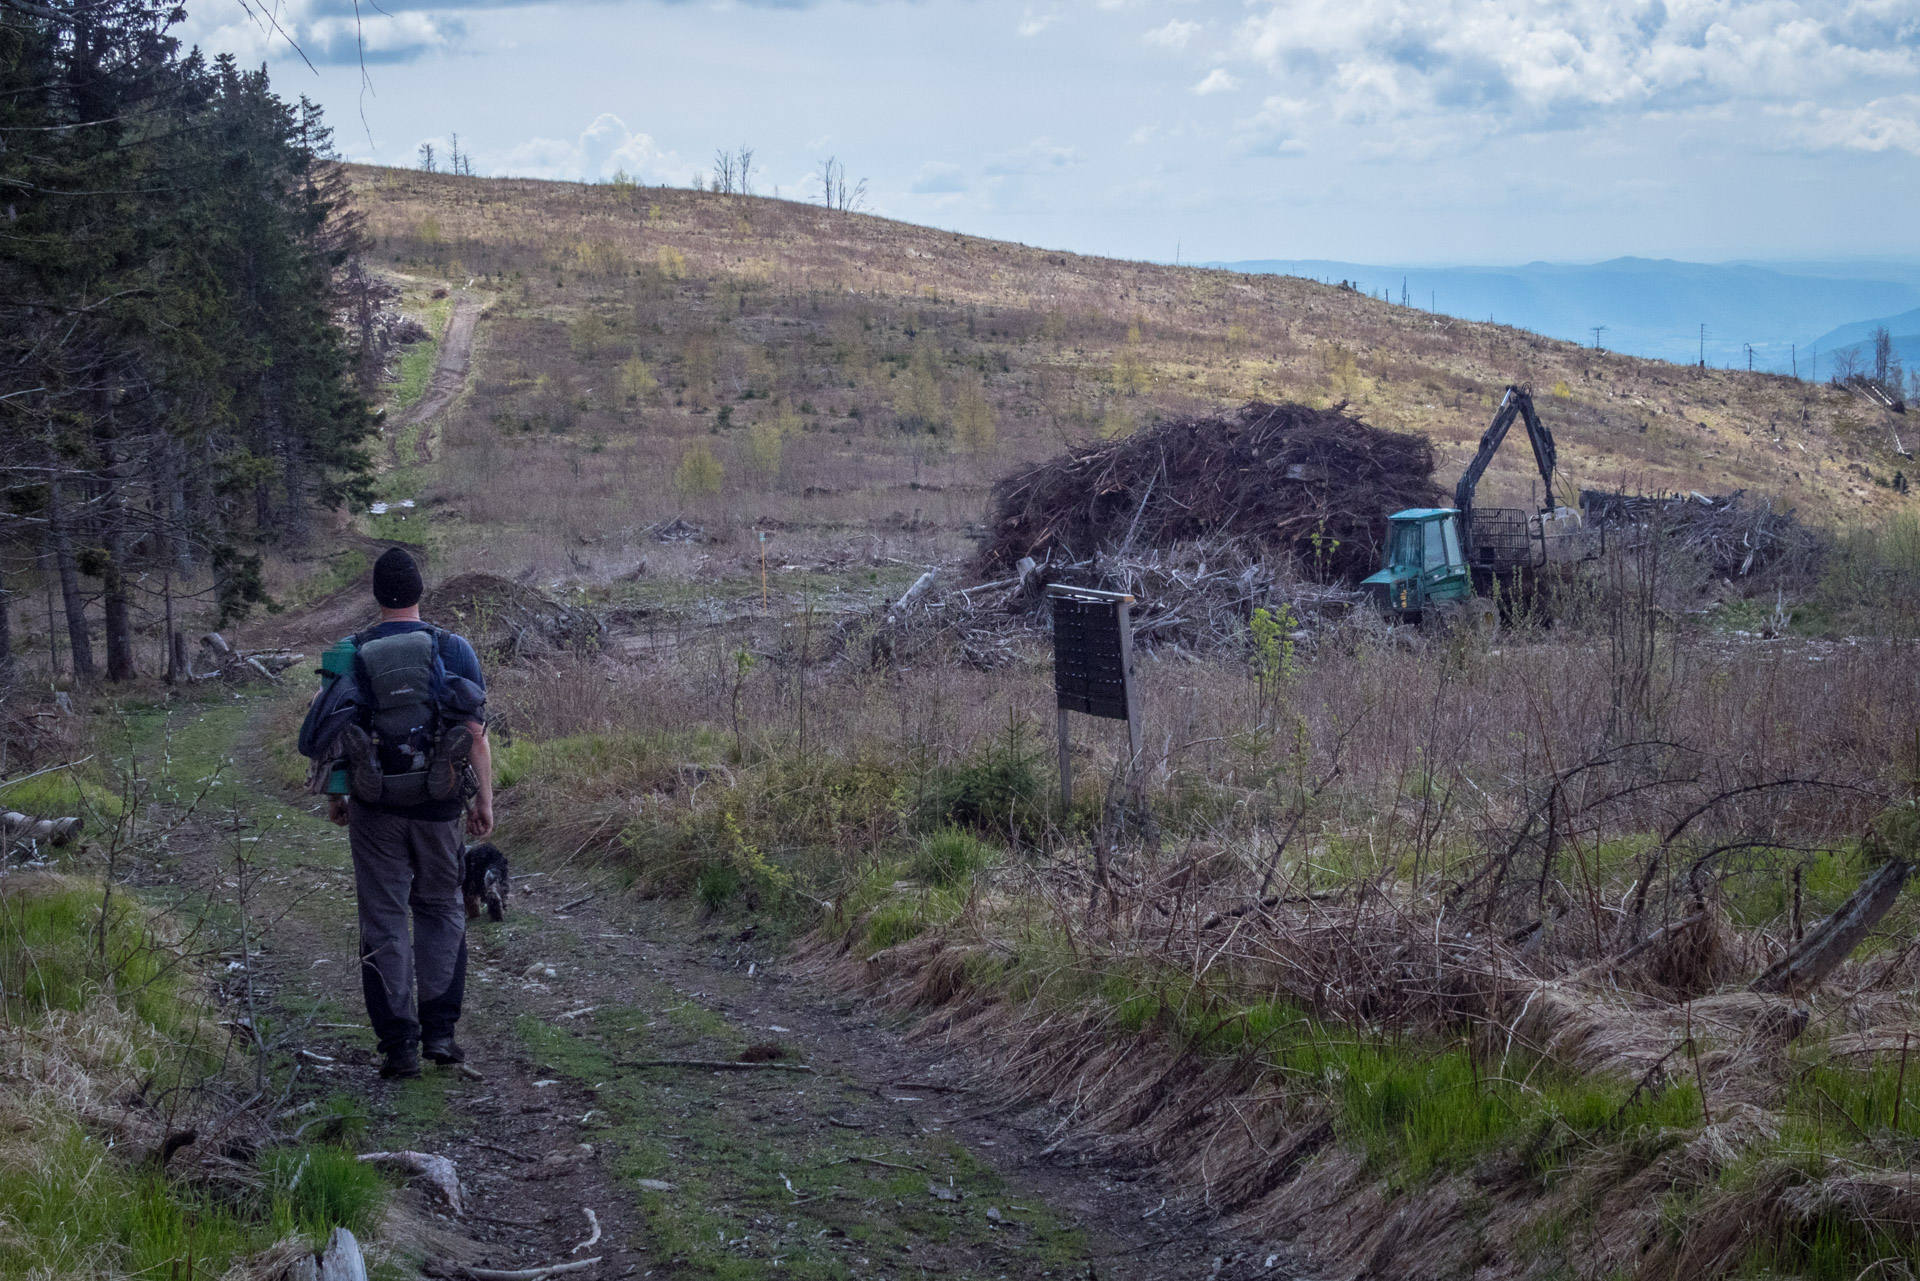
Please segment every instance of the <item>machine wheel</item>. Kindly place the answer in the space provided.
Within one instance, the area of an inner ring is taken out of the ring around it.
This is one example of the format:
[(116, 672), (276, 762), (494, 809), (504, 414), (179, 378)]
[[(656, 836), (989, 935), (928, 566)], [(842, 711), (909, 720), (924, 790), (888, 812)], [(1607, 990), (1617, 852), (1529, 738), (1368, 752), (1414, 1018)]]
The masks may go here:
[(1423, 619), (1423, 624), (1440, 633), (1460, 633), (1489, 639), (1498, 632), (1498, 609), (1490, 598), (1475, 596), (1462, 601), (1446, 601), (1430, 608)]

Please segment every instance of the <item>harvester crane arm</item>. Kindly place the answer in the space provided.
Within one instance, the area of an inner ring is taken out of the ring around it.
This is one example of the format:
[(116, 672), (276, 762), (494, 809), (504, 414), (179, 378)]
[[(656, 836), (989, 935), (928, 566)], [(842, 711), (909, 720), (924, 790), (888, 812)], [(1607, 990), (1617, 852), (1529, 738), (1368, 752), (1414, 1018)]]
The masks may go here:
[(1554, 506), (1554, 477), (1557, 461), (1557, 450), (1552, 435), (1537, 415), (1530, 393), (1519, 386), (1509, 384), (1493, 420), (1481, 439), (1478, 450), (1457, 483), (1455, 497), (1463, 540), (1470, 541), (1474, 497), (1478, 484), (1517, 416), (1524, 420), (1536, 465), (1543, 480), (1547, 509)]

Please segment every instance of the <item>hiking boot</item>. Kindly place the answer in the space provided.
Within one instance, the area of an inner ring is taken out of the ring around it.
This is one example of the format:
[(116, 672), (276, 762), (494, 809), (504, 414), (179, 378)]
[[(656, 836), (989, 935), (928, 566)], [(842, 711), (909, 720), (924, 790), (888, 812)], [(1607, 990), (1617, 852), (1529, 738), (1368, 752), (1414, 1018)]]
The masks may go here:
[(419, 1053), (411, 1046), (403, 1046), (386, 1051), (379, 1073), (383, 1079), (416, 1079), (422, 1075), (422, 1071)]
[(465, 1063), (466, 1057), (463, 1050), (451, 1035), (443, 1038), (426, 1039), (422, 1041), (421, 1050), (425, 1057), (443, 1066)]
[(456, 797), (462, 790), (473, 746), (473, 734), (465, 724), (455, 724), (444, 729), (427, 770), (426, 788), (429, 796), (432, 800), (442, 801)]
[(354, 798), (366, 803), (377, 803), (381, 799), (384, 788), (384, 779), (374, 744), (368, 733), (361, 726), (349, 724), (340, 734), (340, 743), (347, 763), (350, 793)]

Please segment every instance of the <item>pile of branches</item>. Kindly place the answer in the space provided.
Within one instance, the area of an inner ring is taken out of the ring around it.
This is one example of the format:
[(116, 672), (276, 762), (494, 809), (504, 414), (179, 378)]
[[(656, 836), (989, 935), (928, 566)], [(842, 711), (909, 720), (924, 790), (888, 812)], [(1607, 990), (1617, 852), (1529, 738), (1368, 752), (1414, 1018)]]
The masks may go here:
[(433, 590), (423, 603), (423, 613), (443, 625), (462, 631), (481, 654), (502, 661), (554, 649), (587, 650), (597, 645), (605, 634), (605, 624), (593, 611), (563, 604), (531, 588), (495, 575), (474, 571), (449, 580)]
[(1199, 539), (1125, 554), (1103, 554), (1085, 561), (1044, 565), (1025, 557), (1007, 577), (964, 587), (938, 569), (928, 571), (891, 606), (843, 620), (833, 652), (844, 653), (853, 631), (861, 632), (862, 661), (878, 665), (915, 660), (930, 644), (953, 642), (960, 660), (984, 671), (1018, 660), (1021, 645), (1043, 642), (1048, 624), (1047, 586), (1056, 583), (1130, 593), (1136, 599), (1131, 614), (1133, 644), (1138, 650), (1165, 646), (1202, 652), (1246, 647), (1252, 613), (1264, 607), (1293, 628), (1339, 624), (1365, 597), (1342, 585), (1319, 583), (1288, 574), (1248, 538)]
[(179, 645), (175, 668), (189, 681), (219, 679), (231, 682), (242, 682), (258, 679), (278, 682), (281, 673), (304, 660), (304, 653), (278, 649), (255, 651), (236, 650), (218, 631), (202, 635), (197, 661), (186, 657), (184, 645)]
[(1437, 505), (1443, 496), (1433, 482), (1434, 455), (1425, 436), (1376, 429), (1338, 407), (1322, 410), (1302, 405), (1253, 402), (1228, 416), (1175, 420), (1121, 439), (1078, 449), (1005, 479), (995, 486), (990, 531), (977, 567), (981, 579), (1010, 575), (1024, 558), (1057, 565), (1084, 562), (1103, 552), (1123, 560), (1137, 551), (1197, 539), (1235, 536), (1260, 553), (1291, 555), (1318, 578), (1355, 582), (1378, 569), (1389, 514), (1403, 508)]
[(1788, 511), (1776, 511), (1769, 500), (1751, 501), (1743, 489), (1722, 497), (1695, 492), (1669, 495), (1642, 495), (1586, 489), (1579, 495), (1584, 518), (1589, 525), (1606, 529), (1642, 531), (1659, 536), (1692, 551), (1718, 577), (1729, 580), (1765, 576), (1774, 580), (1809, 581), (1817, 575), (1823, 546), (1820, 536)]

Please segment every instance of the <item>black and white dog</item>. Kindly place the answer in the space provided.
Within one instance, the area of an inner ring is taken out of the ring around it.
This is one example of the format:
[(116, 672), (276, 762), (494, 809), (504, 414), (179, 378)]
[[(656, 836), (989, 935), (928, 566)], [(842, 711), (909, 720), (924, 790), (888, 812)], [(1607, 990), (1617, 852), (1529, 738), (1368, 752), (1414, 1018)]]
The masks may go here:
[(467, 919), (478, 918), (483, 903), (490, 920), (497, 922), (504, 920), (505, 905), (510, 889), (510, 867), (506, 855), (491, 842), (466, 847), (463, 889)]

